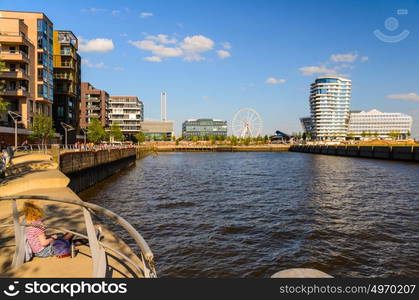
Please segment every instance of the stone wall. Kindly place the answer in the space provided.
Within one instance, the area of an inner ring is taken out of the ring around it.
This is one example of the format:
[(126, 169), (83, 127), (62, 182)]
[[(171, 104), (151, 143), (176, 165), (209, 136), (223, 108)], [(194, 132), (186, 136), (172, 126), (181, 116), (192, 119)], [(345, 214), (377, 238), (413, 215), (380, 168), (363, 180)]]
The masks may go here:
[(289, 151), (294, 152), (315, 153), (331, 155), (344, 156), (368, 158), (372, 158), (392, 160), (399, 160), (404, 161), (419, 162), (419, 147), (415, 146), (345, 146), (332, 146), (310, 145), (296, 145), (290, 147)]
[(126, 167), (135, 163), (136, 157), (136, 149), (132, 148), (127, 149), (117, 149), (93, 151), (68, 152), (60, 154), (59, 165), (62, 172), (71, 179), (69, 186), (73, 191), (77, 193), (87, 188), (92, 186)]

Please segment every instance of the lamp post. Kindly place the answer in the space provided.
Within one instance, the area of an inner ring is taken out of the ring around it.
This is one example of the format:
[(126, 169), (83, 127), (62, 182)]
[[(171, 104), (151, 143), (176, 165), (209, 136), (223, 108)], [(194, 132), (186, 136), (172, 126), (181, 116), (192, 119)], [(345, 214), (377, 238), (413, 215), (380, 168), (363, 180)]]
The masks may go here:
[(17, 113), (12, 111), (8, 111), (8, 113), (13, 120), (15, 125), (15, 150), (17, 150), (18, 131), (18, 127), (19, 118), (22, 119), (22, 117), (21, 115)]
[(82, 133), (83, 131), (84, 139), (84, 143), (86, 146), (86, 143), (87, 129), (85, 128), (81, 128)]
[(64, 123), (65, 122), (61, 122), (61, 126), (62, 126), (65, 132), (65, 149), (67, 149), (67, 135), (68, 131), (76, 130), (75, 129), (72, 125)]

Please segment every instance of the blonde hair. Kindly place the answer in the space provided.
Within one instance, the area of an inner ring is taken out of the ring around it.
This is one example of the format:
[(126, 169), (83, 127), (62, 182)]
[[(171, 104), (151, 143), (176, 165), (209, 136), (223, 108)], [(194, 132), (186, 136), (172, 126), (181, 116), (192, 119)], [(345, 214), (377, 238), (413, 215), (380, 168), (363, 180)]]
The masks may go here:
[(25, 202), (23, 208), (23, 210), (26, 220), (29, 222), (35, 221), (44, 217), (44, 213), (41, 207), (31, 202)]

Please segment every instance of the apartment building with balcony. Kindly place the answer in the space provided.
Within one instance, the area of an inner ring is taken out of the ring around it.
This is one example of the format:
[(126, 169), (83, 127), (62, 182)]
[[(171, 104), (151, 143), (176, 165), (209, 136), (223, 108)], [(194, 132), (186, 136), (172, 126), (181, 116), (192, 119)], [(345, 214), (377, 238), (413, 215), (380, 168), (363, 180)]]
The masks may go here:
[[(3, 47), (2, 42), (2, 51), (9, 52), (8, 57), (0, 56), (0, 59), (5, 60), (10, 57), (10, 52), (19, 62), (18, 68), (23, 70), (21, 63), (31, 65), (27, 69), (31, 78), (27, 83), (23, 80), (19, 80), (16, 84), (12, 84), (7, 88), (11, 91), (5, 96), (17, 97), (21, 99), (26, 96), (26, 109), (22, 104), (20, 112), (24, 114), (23, 119), (25, 126), (29, 126), (35, 113), (42, 113), (52, 117), (53, 89), (53, 24), (46, 15), (40, 12), (31, 12), (9, 11), (0, 10), (0, 19), (14, 19), (24, 23), (25, 26), (21, 25), (16, 25), (12, 31), (15, 36), (14, 38), (19, 41), (19, 48), (15, 47), (14, 49), (7, 45)], [(6, 27), (0, 26), (0, 31), (10, 31), (10, 26)], [(33, 46), (32, 47), (22, 40), (28, 40)], [(21, 29), (26, 26), (25, 30)], [(23, 103), (23, 99), (19, 101)], [(19, 28), (17, 33), (16, 28)], [(7, 37), (7, 34), (2, 35)]]
[[(35, 46), (32, 41), (28, 38), (28, 26), (20, 18), (6, 18), (0, 16), (0, 60), (3, 64), (3, 70), (1, 70), (0, 77), (1, 84), (0, 95), (8, 104), (8, 109), (23, 116), (19, 127), (29, 127), (29, 121), (32, 116), (32, 104), (35, 97), (34, 93), (35, 79), (34, 75), (35, 71), (34, 65), (35, 61)], [(14, 126), (14, 122), (7, 112), (0, 115), (0, 126), (10, 127)]]
[(104, 127), (108, 125), (108, 113), (109, 99), (109, 95), (106, 91), (97, 89), (94, 86), (87, 82), (81, 82), (81, 91), (80, 114), (80, 128), (86, 128), (93, 118), (98, 118), (100, 121), (102, 126)]
[(327, 76), (316, 78), (315, 82), (311, 84), (310, 97), (309, 99), (310, 103), (313, 137), (317, 140), (343, 140), (347, 137), (349, 118), (349, 109), (351, 97), (351, 91), (352, 85), (350, 80), (339, 77), (332, 77)]
[(109, 125), (116, 123), (120, 126), (123, 133), (127, 138), (140, 132), (141, 128), (141, 124), (144, 120), (144, 107), (142, 102), (138, 97), (134, 96), (110, 96), (109, 101)]
[(54, 82), (54, 93), (53, 116), (55, 127), (57, 132), (64, 136), (64, 129), (60, 123), (64, 123), (72, 126), (75, 130), (68, 132), (68, 142), (72, 143), (76, 141), (76, 136), (79, 130), (80, 114), (81, 80), (81, 56), (77, 53), (78, 47), (78, 40), (72, 32), (67, 30), (54, 30), (53, 37), (53, 42)]

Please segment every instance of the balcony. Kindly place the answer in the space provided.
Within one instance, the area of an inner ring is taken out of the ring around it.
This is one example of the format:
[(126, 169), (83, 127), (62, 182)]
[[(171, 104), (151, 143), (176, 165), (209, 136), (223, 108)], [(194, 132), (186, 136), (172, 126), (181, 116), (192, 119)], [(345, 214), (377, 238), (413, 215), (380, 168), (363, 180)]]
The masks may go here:
[(8, 32), (0, 31), (0, 39), (2, 44), (22, 44), (33, 47), (34, 45), (32, 41), (24, 35), (20, 33), (21, 34), (14, 32)]
[(17, 61), (22, 62), (29, 63), (29, 59), (28, 54), (22, 51), (16, 51), (12, 52), (8, 51), (1, 51), (0, 54), (0, 60), (7, 61)]
[(25, 70), (17, 70), (15, 71), (4, 71), (0, 73), (0, 77), (2, 78), (9, 79), (17, 79), (28, 80), (29, 82), (29, 76)]
[(29, 93), (27, 89), (23, 88), (17, 88), (13, 89), (9, 88), (4, 89), (6, 90), (0, 91), (0, 95), (6, 97), (28, 97), (29, 95)]

